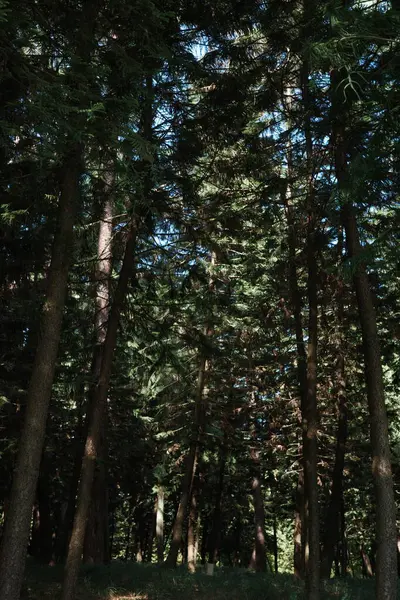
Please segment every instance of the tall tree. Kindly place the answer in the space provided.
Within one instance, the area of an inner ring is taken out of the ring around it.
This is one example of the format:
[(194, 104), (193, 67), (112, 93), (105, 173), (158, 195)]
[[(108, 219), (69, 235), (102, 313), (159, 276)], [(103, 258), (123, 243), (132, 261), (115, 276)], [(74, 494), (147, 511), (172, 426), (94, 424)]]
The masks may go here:
[(112, 361), (117, 338), (119, 318), (126, 295), (129, 282), (133, 272), (135, 256), (135, 249), (137, 230), (137, 222), (134, 216), (128, 231), (123, 262), (108, 321), (106, 337), (104, 343), (101, 364), (101, 369), (96, 392), (96, 396), (91, 409), (90, 418), (84, 453), (74, 522), (65, 569), (62, 596), (63, 600), (72, 600), (74, 596), (82, 554), (88, 513), (91, 497), (96, 461), (98, 457), (100, 435), (107, 403), (107, 398), (112, 366)]

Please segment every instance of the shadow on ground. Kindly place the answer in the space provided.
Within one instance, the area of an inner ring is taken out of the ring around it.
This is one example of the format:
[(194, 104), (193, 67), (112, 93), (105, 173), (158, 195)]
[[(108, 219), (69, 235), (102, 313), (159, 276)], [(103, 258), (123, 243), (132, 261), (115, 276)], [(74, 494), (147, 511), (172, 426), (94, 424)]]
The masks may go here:
[[(114, 561), (108, 566), (94, 567), (96, 566), (82, 568), (76, 600), (302, 600), (304, 596), (303, 586), (290, 575), (255, 574), (243, 569), (217, 569), (213, 577), (204, 574), (201, 567), (195, 575), (188, 574), (185, 568), (181, 567), (174, 570), (170, 570), (153, 565), (144, 565)], [(62, 575), (62, 567), (49, 567), (39, 566), (29, 563), (27, 571), (27, 576), (21, 600), (57, 600), (60, 594)], [(332, 580), (324, 585), (322, 600), (374, 600), (374, 587), (372, 581), (349, 578), (342, 580)]]

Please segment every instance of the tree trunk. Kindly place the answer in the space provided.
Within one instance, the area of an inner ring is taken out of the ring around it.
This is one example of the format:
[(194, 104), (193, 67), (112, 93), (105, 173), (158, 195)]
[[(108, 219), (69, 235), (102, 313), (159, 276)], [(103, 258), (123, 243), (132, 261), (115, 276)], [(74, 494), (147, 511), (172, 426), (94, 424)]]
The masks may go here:
[(96, 463), (98, 456), (99, 440), (107, 402), (107, 397), (111, 373), (113, 356), (116, 343), (120, 313), (125, 299), (129, 283), (134, 267), (134, 255), (137, 223), (133, 218), (128, 234), (123, 262), (116, 290), (109, 317), (101, 364), (101, 371), (95, 397), (95, 402), (92, 408), (82, 464), (81, 476), (78, 493), (77, 505), (65, 569), (62, 596), (62, 600), (73, 600), (82, 554), (86, 526)]
[[(343, 488), (343, 475), (347, 436), (347, 412), (345, 366), (343, 328), (343, 317), (344, 313), (343, 298), (343, 280), (338, 280), (338, 297), (337, 358), (336, 373), (337, 401), (339, 414), (334, 468), (332, 479), (332, 489), (327, 512), (324, 530), (321, 571), (322, 577), (329, 578), (331, 571), (336, 549), (336, 555), (339, 555), (338, 547), (342, 530), (342, 545), (344, 541), (344, 511)], [(339, 260), (342, 256), (343, 236), (339, 230), (338, 242)]]
[(343, 496), (343, 492), (342, 494), (341, 517), (341, 525), (340, 532), (341, 536), (340, 551), (341, 576), (344, 577), (347, 575), (348, 567), (348, 551), (346, 535), (345, 530), (345, 508)]
[(84, 389), (84, 383), (81, 383), (75, 395), (75, 400), (78, 407), (78, 422), (75, 431), (75, 437), (73, 451), (73, 465), (72, 472), (68, 489), (68, 497), (64, 505), (65, 509), (61, 510), (59, 515), (55, 545), (55, 560), (62, 563), (66, 557), (70, 535), (72, 530), (76, 498), (79, 483), (80, 469), (83, 454), (86, 426), (83, 415)]
[[(293, 160), (291, 143), (289, 138), (287, 145), (286, 153), (287, 157), (287, 173), (288, 179), (285, 192), (283, 196), (283, 203), (285, 207), (288, 229), (289, 272), (288, 277), (290, 300), (293, 312), (297, 354), (297, 376), (301, 415), (305, 412), (306, 400), (307, 374), (307, 360), (304, 341), (302, 313), (302, 298), (298, 283), (296, 260), (297, 239), (292, 196)], [(305, 514), (305, 483), (304, 460), (301, 460), (296, 495), (295, 519), (294, 528), (294, 573), (296, 577), (301, 578), (305, 577), (305, 553), (307, 533)], [(288, 127), (290, 127), (290, 115), (292, 108), (292, 87), (288, 87), (283, 99), (284, 105), (288, 113)], [(302, 432), (302, 444), (304, 449), (304, 437), (305, 433), (302, 426), (302, 420), (301, 416), (299, 420)]]
[(255, 545), (250, 564), (250, 567), (259, 572), (264, 572), (266, 569), (266, 559), (265, 536), (265, 517), (264, 504), (262, 494), (261, 479), (257, 476), (253, 478), (252, 487), (254, 506), (255, 534)]
[(100, 432), (99, 438), (99, 450), (98, 457), (96, 461), (94, 478), (85, 534), (83, 552), (83, 562), (89, 564), (104, 564), (110, 560), (109, 528), (108, 507), (108, 490), (107, 471), (105, 463), (104, 438), (104, 431), (106, 427), (103, 425), (103, 431)]
[[(204, 401), (207, 394), (206, 381), (206, 375), (210, 367), (210, 363), (205, 357), (201, 357), (197, 383), (194, 423), (193, 438), (190, 447), (189, 453), (186, 460), (186, 466), (184, 478), (182, 484), (180, 501), (173, 527), (171, 544), (169, 553), (165, 562), (165, 566), (172, 567), (176, 566), (179, 551), (182, 541), (182, 536), (183, 524), (195, 474), (199, 447), (199, 442), (203, 432), (204, 422)], [(206, 334), (210, 334), (210, 328), (206, 326), (205, 330)]]
[(183, 526), (191, 488), (196, 468), (197, 452), (197, 440), (191, 444), (189, 452), (186, 459), (186, 464), (185, 473), (182, 484), (180, 500), (172, 531), (172, 536), (169, 553), (165, 562), (165, 565), (169, 567), (176, 567), (177, 560), (180, 547), (181, 547)]
[(226, 435), (221, 451), (219, 475), (218, 484), (215, 501), (211, 532), (210, 533), (208, 542), (209, 546), (209, 557), (208, 562), (214, 564), (216, 563), (219, 548), (221, 531), (221, 507), (226, 461)]
[(60, 216), (60, 224), (55, 236), (49, 273), (48, 288), (41, 321), (41, 333), (37, 349), (29, 388), (25, 418), (20, 440), (17, 461), (14, 475), (9, 508), (0, 551), (0, 599), (5, 600), (18, 600), (21, 587), (30, 529), (31, 518), (43, 447), (47, 417), (57, 358), (67, 286), (68, 273), (72, 249), (72, 240), (81, 169), (82, 147), (75, 146), (65, 162), (59, 208)]
[[(318, 278), (316, 244), (317, 224), (313, 178), (313, 147), (309, 109), (310, 105), (308, 80), (309, 68), (307, 62), (303, 62), (301, 78), (302, 95), (305, 113), (305, 122), (304, 129), (306, 149), (307, 173), (307, 210), (308, 214), (307, 235), (307, 260), (308, 280), (307, 284), (309, 312), (308, 329), (307, 373), (306, 405), (303, 414), (303, 433), (305, 476), (308, 517), (308, 558), (306, 580), (307, 600), (320, 600), (320, 563), (319, 530), (318, 479), (318, 452), (317, 443), (318, 421), (317, 398), (317, 353), (318, 331), (318, 307), (317, 284)], [(309, 17), (310, 6), (306, 0), (304, 14)]]
[(362, 571), (364, 576), (368, 577), (372, 577), (373, 575), (373, 570), (371, 564), (370, 559), (368, 555), (365, 551), (364, 546), (360, 546), (360, 553), (362, 561)]
[(32, 554), (37, 560), (46, 564), (52, 563), (53, 555), (53, 525), (51, 516), (51, 512), (49, 492), (49, 483), (44, 472), (39, 478), (37, 492), (37, 501), (34, 507), (33, 514), (33, 519), (32, 536), (30, 550)]
[(274, 512), (273, 523), (273, 536), (274, 558), (274, 573), (278, 573), (279, 568), (278, 561), (278, 545), (277, 524), (277, 518), (275, 513)]
[[(112, 266), (112, 250), (114, 169), (112, 164), (105, 169), (103, 181), (100, 182), (101, 189), (99, 194), (102, 201), (103, 211), (100, 222), (98, 244), (98, 257), (95, 275), (96, 287), (95, 310), (95, 335), (96, 339), (92, 362), (91, 377), (91, 384), (89, 392), (88, 421), (90, 421), (90, 412), (97, 401), (95, 396), (101, 371), (101, 364), (104, 345), (106, 336), (107, 322), (109, 315), (110, 289), (110, 281)], [(106, 414), (101, 424), (98, 458), (94, 478), (91, 502), (87, 524), (84, 544), (83, 559), (85, 563), (103, 564), (109, 560), (109, 536), (107, 475), (106, 458), (107, 454), (106, 425)]]
[(350, 258), (355, 260), (355, 269), (354, 280), (362, 332), (366, 381), (370, 420), (370, 430), (373, 459), (372, 468), (376, 497), (376, 522), (377, 544), (376, 575), (376, 595), (383, 600), (395, 600), (397, 596), (396, 518), (389, 440), (388, 425), (385, 402), (380, 346), (374, 304), (365, 265), (362, 261), (362, 251), (353, 207), (347, 203), (343, 208), (343, 220), (345, 228), (348, 253)]
[[(341, 517), (343, 501), (343, 475), (345, 452), (345, 447), (347, 436), (347, 418), (346, 397), (339, 392), (339, 420), (334, 470), (332, 480), (332, 489), (326, 519), (322, 555), (322, 561), (321, 572), (323, 577), (329, 579), (335, 554), (335, 549), (340, 541), (340, 532), (344, 524), (341, 521)], [(342, 371), (342, 362), (340, 359), (338, 368)]]
[(201, 546), (200, 552), (201, 560), (201, 564), (204, 565), (206, 564), (209, 533), (209, 518), (208, 514), (204, 516), (202, 525)]
[[(354, 261), (354, 282), (362, 333), (365, 373), (370, 420), (370, 431), (373, 460), (372, 468), (376, 497), (376, 524), (377, 544), (376, 581), (376, 596), (381, 600), (396, 600), (397, 594), (396, 518), (388, 428), (385, 400), (380, 347), (374, 303), (366, 268), (363, 258), (363, 249), (360, 242), (355, 210), (351, 202), (345, 200), (342, 210), (342, 218), (346, 236), (346, 245), (349, 258)], [(335, 109), (334, 116), (339, 115), (333, 124), (333, 133), (335, 148), (335, 164), (339, 193), (345, 191), (347, 174), (346, 143), (346, 135), (343, 119), (343, 110), (336, 109), (334, 94), (331, 106)], [(339, 75), (333, 73), (332, 84), (336, 84)]]
[(188, 569), (190, 573), (194, 573), (196, 569), (196, 549), (197, 527), (197, 486), (195, 480), (192, 490), (188, 524), (187, 549), (187, 558)]
[(157, 501), (156, 524), (156, 529), (157, 551), (157, 560), (159, 564), (162, 564), (164, 559), (164, 488), (161, 486), (159, 486), (157, 492)]
[(147, 538), (147, 542), (145, 554), (145, 562), (152, 563), (154, 539), (156, 527), (157, 509), (157, 497), (154, 503), (153, 511), (150, 517), (150, 524)]

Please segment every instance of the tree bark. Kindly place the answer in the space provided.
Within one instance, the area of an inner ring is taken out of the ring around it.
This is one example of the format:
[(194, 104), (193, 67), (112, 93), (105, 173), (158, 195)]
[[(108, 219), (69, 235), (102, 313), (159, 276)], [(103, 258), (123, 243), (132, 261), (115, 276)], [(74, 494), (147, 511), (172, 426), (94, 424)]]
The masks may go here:
[(200, 555), (201, 557), (201, 564), (204, 565), (206, 564), (207, 556), (208, 543), (209, 533), (209, 516), (207, 513), (203, 518), (202, 528), (201, 543)]
[(196, 481), (195, 479), (192, 489), (190, 508), (189, 514), (188, 527), (187, 552), (187, 558), (188, 569), (190, 573), (194, 573), (196, 569), (196, 550), (197, 528), (197, 488)]
[[(297, 375), (301, 415), (305, 413), (307, 378), (307, 360), (304, 341), (302, 313), (302, 296), (299, 288), (296, 261), (297, 238), (292, 195), (293, 161), (291, 143), (289, 138), (287, 145), (286, 153), (287, 157), (287, 175), (288, 179), (283, 197), (288, 227), (288, 248), (289, 254), (288, 277), (290, 300), (293, 312), (297, 354)], [(305, 574), (305, 553), (307, 534), (307, 525), (305, 517), (305, 481), (304, 460), (301, 460), (296, 493), (295, 520), (294, 525), (294, 575), (298, 578), (303, 578)], [(290, 115), (292, 108), (292, 87), (288, 87), (285, 92), (283, 102), (288, 114), (288, 128), (290, 125)], [(302, 420), (300, 416), (300, 423), (302, 430), (302, 444), (304, 449), (304, 431), (302, 427)]]
[(157, 554), (157, 559), (159, 564), (162, 564), (164, 557), (164, 488), (161, 486), (159, 486), (157, 492), (157, 502), (156, 525)]
[(175, 518), (172, 532), (172, 536), (169, 553), (165, 562), (165, 565), (169, 567), (176, 567), (179, 551), (182, 541), (182, 537), (183, 525), (193, 480), (195, 472), (197, 456), (197, 440), (191, 443), (189, 452), (186, 458), (186, 465), (184, 477), (182, 483), (180, 500), (177, 513)]
[[(90, 420), (90, 412), (96, 402), (95, 396), (101, 371), (101, 363), (109, 314), (110, 290), (110, 281), (112, 266), (112, 251), (114, 168), (111, 164), (105, 168), (104, 177), (100, 184), (100, 196), (103, 208), (100, 222), (98, 244), (98, 256), (95, 274), (96, 287), (95, 308), (95, 345), (92, 362), (91, 377), (91, 385), (89, 390), (88, 421)], [(106, 438), (107, 422), (107, 414), (102, 421), (99, 437), (99, 449), (94, 478), (91, 502), (87, 524), (84, 544), (83, 559), (85, 563), (103, 564), (109, 560), (108, 490), (107, 485), (107, 442)]]
[[(306, 199), (308, 216), (307, 231), (307, 263), (308, 277), (307, 286), (309, 311), (308, 330), (307, 373), (306, 405), (302, 416), (303, 420), (303, 433), (305, 476), (308, 517), (308, 546), (309, 550), (306, 579), (307, 600), (320, 600), (320, 562), (319, 529), (318, 480), (318, 451), (317, 444), (318, 422), (317, 393), (317, 354), (318, 332), (318, 300), (317, 289), (318, 281), (316, 243), (317, 224), (313, 178), (313, 145), (309, 112), (310, 105), (308, 80), (309, 68), (305, 60), (301, 72), (301, 79), (302, 95), (305, 113), (305, 123), (304, 128), (306, 151), (307, 198)], [(304, 14), (309, 16), (310, 6), (306, 0)]]
[(362, 561), (362, 567), (363, 575), (367, 577), (372, 577), (373, 575), (373, 571), (369, 556), (368, 555), (365, 551), (363, 544), (360, 548), (360, 553)]
[(53, 555), (53, 525), (51, 517), (51, 511), (49, 493), (49, 483), (44, 473), (39, 477), (37, 491), (37, 499), (33, 511), (33, 524), (30, 551), (35, 558), (39, 561), (48, 564), (52, 561)]
[(226, 440), (225, 438), (221, 452), (219, 474), (218, 484), (215, 501), (211, 530), (208, 541), (208, 549), (209, 555), (208, 562), (214, 564), (216, 563), (218, 554), (221, 532), (221, 510), (222, 496), (224, 484), (224, 478), (226, 462)]
[(46, 424), (57, 358), (67, 286), (69, 266), (72, 252), (72, 240), (77, 201), (79, 190), (79, 178), (81, 171), (82, 148), (77, 144), (65, 160), (59, 210), (59, 229), (55, 235), (49, 274), (48, 287), (41, 322), (41, 333), (37, 349), (29, 388), (25, 418), (20, 440), (17, 461), (14, 475), (9, 508), (0, 551), (0, 599), (5, 600), (17, 600), (20, 593), (30, 529), (31, 517), (43, 448)]
[[(332, 489), (327, 512), (324, 533), (321, 568), (321, 575), (329, 579), (335, 554), (335, 548), (337, 552), (340, 539), (340, 532), (342, 532), (342, 546), (344, 542), (344, 511), (343, 488), (343, 475), (347, 436), (347, 411), (346, 388), (343, 325), (344, 308), (343, 303), (343, 282), (340, 278), (338, 282), (337, 298), (338, 302), (337, 353), (336, 378), (338, 413), (339, 413), (335, 459), (332, 481)], [(339, 259), (342, 259), (343, 234), (339, 230), (338, 243)]]
[(98, 457), (99, 439), (106, 408), (108, 391), (111, 374), (113, 356), (116, 343), (120, 313), (125, 299), (129, 283), (134, 267), (134, 254), (137, 228), (136, 219), (133, 218), (128, 234), (123, 262), (109, 317), (101, 364), (101, 371), (95, 395), (96, 400), (92, 408), (82, 465), (78, 496), (73, 529), (71, 537), (65, 569), (62, 596), (62, 600), (73, 600), (82, 555), (84, 539), (93, 482), (96, 461)]
[(273, 537), (274, 559), (274, 572), (277, 574), (279, 570), (278, 557), (278, 545), (277, 524), (277, 518), (275, 513), (274, 511), (273, 522)]
[[(373, 297), (363, 256), (363, 249), (360, 241), (355, 211), (351, 202), (344, 197), (344, 203), (342, 207), (342, 219), (346, 236), (346, 244), (348, 256), (353, 262), (354, 273), (353, 277), (356, 294), (362, 334), (366, 385), (370, 420), (370, 431), (372, 454), (372, 469), (376, 498), (376, 527), (377, 547), (376, 574), (376, 595), (381, 600), (396, 600), (397, 594), (396, 518), (388, 427), (385, 400), (380, 345)], [(333, 95), (332, 103), (334, 120), (333, 125), (333, 132), (335, 152), (335, 166), (339, 192), (345, 193), (347, 175), (346, 136), (342, 110), (335, 106), (335, 95)], [(336, 84), (339, 75), (333, 73), (332, 84)]]
[(266, 559), (265, 536), (265, 517), (264, 504), (262, 494), (261, 480), (259, 476), (254, 476), (252, 482), (252, 489), (254, 505), (255, 535), (255, 544), (250, 564), (250, 567), (259, 572), (264, 572), (266, 569)]
[[(183, 524), (195, 474), (199, 448), (199, 443), (203, 433), (205, 409), (204, 404), (205, 398), (207, 394), (206, 381), (206, 376), (211, 364), (203, 355), (200, 359), (200, 366), (198, 374), (195, 407), (194, 426), (190, 448), (186, 461), (186, 467), (181, 489), (181, 495), (178, 509), (173, 526), (171, 543), (169, 552), (164, 566), (172, 567), (176, 567), (179, 550), (182, 542), (182, 536)], [(210, 327), (206, 326), (205, 331), (206, 335), (210, 335)], [(210, 285), (212, 285), (212, 279)]]
[(374, 304), (365, 265), (362, 261), (362, 252), (354, 209), (349, 203), (343, 207), (343, 218), (346, 234), (346, 240), (349, 257), (355, 261), (355, 269), (354, 280), (362, 332), (366, 382), (370, 419), (370, 431), (373, 460), (372, 468), (376, 497), (376, 522), (377, 544), (376, 575), (376, 595), (383, 600), (395, 600), (397, 596), (396, 518), (387, 416), (386, 411), (380, 347)]

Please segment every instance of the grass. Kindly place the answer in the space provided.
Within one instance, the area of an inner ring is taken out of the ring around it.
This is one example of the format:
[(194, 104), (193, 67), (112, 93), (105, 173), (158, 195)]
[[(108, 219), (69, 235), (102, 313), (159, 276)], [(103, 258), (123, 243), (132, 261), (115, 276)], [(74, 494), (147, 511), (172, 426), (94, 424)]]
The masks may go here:
[[(154, 565), (142, 565), (135, 563), (125, 563), (116, 561), (107, 566), (82, 568), (76, 600), (301, 600), (304, 596), (303, 586), (290, 575), (281, 574), (276, 576), (269, 574), (262, 575), (251, 573), (244, 569), (217, 569), (213, 577), (203, 574), (201, 566), (196, 574), (191, 575), (182, 567), (171, 571)], [(25, 583), (21, 600), (56, 600), (60, 594), (62, 575), (62, 567), (45, 567), (29, 564)], [(374, 600), (374, 588), (373, 581), (348, 578), (344, 580), (332, 580), (324, 585), (323, 600)]]

